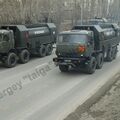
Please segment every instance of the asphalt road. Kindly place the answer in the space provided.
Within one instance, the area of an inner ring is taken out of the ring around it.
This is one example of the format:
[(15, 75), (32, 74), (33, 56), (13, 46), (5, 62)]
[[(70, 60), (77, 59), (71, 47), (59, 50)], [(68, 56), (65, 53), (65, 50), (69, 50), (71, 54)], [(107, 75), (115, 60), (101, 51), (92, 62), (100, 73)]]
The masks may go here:
[[(7, 69), (1, 66), (0, 69), (0, 120), (62, 120), (66, 115), (72, 111), (81, 103), (91, 94), (105, 82), (107, 78), (111, 77), (116, 71), (120, 70), (120, 51), (116, 60), (115, 60), (111, 63), (105, 63), (103, 69), (99, 70), (98, 69), (94, 75), (87, 75), (83, 73), (72, 71), (68, 73), (61, 73), (58, 68), (58, 67), (53, 66), (55, 65), (51, 62), (52, 58), (56, 55), (54, 53), (50, 56), (45, 57), (40, 59), (36, 58), (32, 58), (32, 60), (28, 63), (24, 65), (19, 65), (16, 67), (11, 69)], [(38, 72), (37, 70), (39, 70), (39, 74)]]

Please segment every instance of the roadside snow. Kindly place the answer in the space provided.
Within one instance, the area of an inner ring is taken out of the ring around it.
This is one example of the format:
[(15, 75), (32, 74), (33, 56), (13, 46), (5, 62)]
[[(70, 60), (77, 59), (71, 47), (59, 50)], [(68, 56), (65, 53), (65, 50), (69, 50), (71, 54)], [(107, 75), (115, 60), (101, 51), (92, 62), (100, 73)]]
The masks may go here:
[(85, 112), (79, 117), (79, 120), (120, 120), (120, 79), (118, 82), (113, 85), (111, 89), (107, 92), (105, 96), (103, 97), (95, 104)]
[(66, 118), (63, 120), (120, 120), (120, 76), (118, 79), (117, 77), (117, 82), (115, 83), (114, 84), (109, 91), (107, 91), (105, 95), (100, 98), (95, 104), (91, 105), (91, 107), (87, 108), (83, 108), (83, 112), (81, 108), (80, 110), (79, 108), (72, 113)]

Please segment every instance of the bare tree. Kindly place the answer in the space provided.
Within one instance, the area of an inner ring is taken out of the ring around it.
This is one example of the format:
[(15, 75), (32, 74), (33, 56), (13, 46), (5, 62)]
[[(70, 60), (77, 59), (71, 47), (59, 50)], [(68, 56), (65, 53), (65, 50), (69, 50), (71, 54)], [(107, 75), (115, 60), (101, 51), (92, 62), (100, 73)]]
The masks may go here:
[(77, 22), (82, 20), (83, 21), (87, 20), (96, 16), (99, 17), (108, 17), (112, 19), (119, 20), (120, 18), (120, 13), (119, 15), (120, 9), (120, 1), (118, 0), (109, 0), (1, 0), (0, 3), (0, 23), (5, 24), (20, 24), (29, 23), (48, 22), (54, 22), (57, 26), (59, 30), (63, 22), (69, 21), (71, 22), (70, 24), (72, 25), (77, 23)]

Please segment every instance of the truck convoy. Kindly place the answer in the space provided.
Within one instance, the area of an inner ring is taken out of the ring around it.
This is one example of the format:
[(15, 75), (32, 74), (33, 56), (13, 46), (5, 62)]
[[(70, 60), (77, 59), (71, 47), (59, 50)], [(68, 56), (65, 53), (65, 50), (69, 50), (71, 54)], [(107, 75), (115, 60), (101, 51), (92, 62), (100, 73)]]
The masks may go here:
[(119, 27), (115, 24), (109, 24), (105, 23), (107, 24), (91, 25), (80, 25), (74, 26), (72, 30), (68, 31), (65, 31), (60, 33), (58, 38), (57, 43), (56, 53), (57, 57), (52, 60), (58, 65), (61, 72), (68, 72), (71, 67), (84, 70), (85, 73), (91, 74), (95, 72), (96, 68), (99, 69), (101, 69), (105, 60), (107, 61), (111, 61), (115, 59), (117, 55), (118, 50), (117, 48), (119, 44), (120, 40), (120, 31)]
[(51, 54), (53, 49), (53, 45), (56, 41), (56, 26), (52, 23), (47, 23), (45, 24), (25, 25), (4, 25), (0, 27), (0, 59), (5, 66), (10, 68), (16, 66), (18, 60), (23, 64), (28, 62), (31, 54), (41, 56), (39, 57), (44, 57)]

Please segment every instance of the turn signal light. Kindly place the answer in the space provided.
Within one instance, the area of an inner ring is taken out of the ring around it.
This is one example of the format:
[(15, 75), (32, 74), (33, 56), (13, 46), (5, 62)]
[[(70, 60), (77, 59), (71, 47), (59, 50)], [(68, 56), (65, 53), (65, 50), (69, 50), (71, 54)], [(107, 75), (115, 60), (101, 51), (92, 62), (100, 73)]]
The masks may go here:
[(84, 53), (86, 51), (86, 47), (84, 46), (78, 46), (77, 51), (77, 52)]

